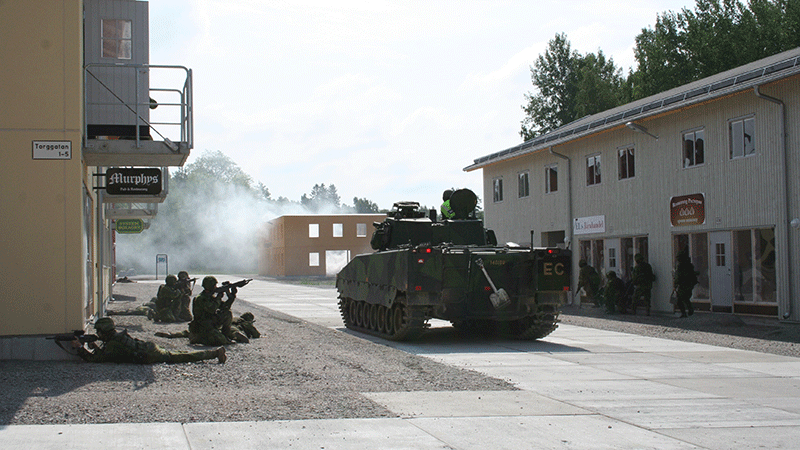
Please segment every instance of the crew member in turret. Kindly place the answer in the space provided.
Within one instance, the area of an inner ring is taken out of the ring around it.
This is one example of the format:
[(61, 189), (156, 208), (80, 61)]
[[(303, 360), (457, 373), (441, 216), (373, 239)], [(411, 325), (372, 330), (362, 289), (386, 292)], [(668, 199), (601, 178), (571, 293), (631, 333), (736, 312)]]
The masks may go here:
[(448, 189), (443, 192), (443, 202), (440, 209), (442, 214), (443, 219), (452, 219), (455, 217), (455, 213), (451, 207), (450, 203), (450, 199), (454, 191), (453, 189)]

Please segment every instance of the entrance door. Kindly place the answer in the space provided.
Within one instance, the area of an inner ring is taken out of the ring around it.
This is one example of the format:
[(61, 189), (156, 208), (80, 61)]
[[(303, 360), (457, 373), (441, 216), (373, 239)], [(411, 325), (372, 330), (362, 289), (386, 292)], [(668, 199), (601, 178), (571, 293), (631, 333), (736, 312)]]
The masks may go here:
[(605, 256), (604, 260), (606, 272), (610, 271), (614, 271), (618, 276), (622, 276), (621, 268), (620, 239), (608, 239), (604, 241), (605, 251)]
[(730, 232), (714, 232), (709, 234), (711, 259), (709, 266), (710, 270), (710, 291), (712, 311), (725, 312), (732, 312), (732, 260), (731, 237)]

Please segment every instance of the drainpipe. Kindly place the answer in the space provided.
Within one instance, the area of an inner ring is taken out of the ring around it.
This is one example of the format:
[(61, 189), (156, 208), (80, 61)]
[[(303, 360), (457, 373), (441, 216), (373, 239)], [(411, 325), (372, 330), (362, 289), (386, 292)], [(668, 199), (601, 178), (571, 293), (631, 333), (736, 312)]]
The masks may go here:
[[(572, 248), (574, 235), (573, 234), (573, 214), (572, 210), (573, 206), (571, 183), (571, 159), (565, 155), (555, 152), (551, 145), (548, 150), (550, 154), (558, 157), (566, 161), (567, 169), (567, 193), (568, 201), (567, 210), (568, 228), (567, 237), (569, 241), (569, 248)], [(573, 291), (572, 290), (574, 296), (574, 289)]]
[(786, 232), (786, 240), (784, 248), (781, 252), (786, 262), (785, 267), (781, 272), (787, 281), (788, 291), (787, 307), (781, 318), (787, 319), (792, 315), (793, 299), (793, 290), (794, 279), (792, 275), (791, 250), (791, 239), (789, 225), (788, 223), (791, 211), (789, 203), (790, 199), (790, 190), (787, 173), (789, 164), (787, 150), (787, 143), (785, 119), (785, 104), (781, 100), (761, 93), (759, 84), (754, 87), (754, 94), (759, 98), (775, 103), (780, 106), (779, 119), (780, 138), (779, 140), (780, 150), (783, 157), (783, 162), (782, 167), (779, 173), (780, 180), (783, 184), (784, 188), (783, 193), (783, 205), (782, 218), (779, 222)]
[(564, 159), (567, 163), (567, 190), (568, 204), (567, 213), (569, 225), (568, 226), (568, 237), (571, 246), (573, 241), (572, 208), (572, 201), (571, 178), (571, 162), (570, 158), (565, 155), (555, 152), (552, 146), (548, 148), (550, 153), (551, 154), (558, 157)]
[[(93, 250), (96, 251), (94, 261), (94, 267), (95, 275), (92, 277), (97, 287), (96, 294), (97, 308), (92, 311), (93, 314), (97, 313), (97, 317), (105, 317), (105, 308), (104, 299), (105, 291), (103, 274), (104, 258), (104, 252), (105, 248), (104, 243), (104, 193), (103, 189), (98, 189), (96, 194), (95, 229), (93, 236), (96, 245)], [(103, 173), (102, 167), (97, 166), (96, 173)]]

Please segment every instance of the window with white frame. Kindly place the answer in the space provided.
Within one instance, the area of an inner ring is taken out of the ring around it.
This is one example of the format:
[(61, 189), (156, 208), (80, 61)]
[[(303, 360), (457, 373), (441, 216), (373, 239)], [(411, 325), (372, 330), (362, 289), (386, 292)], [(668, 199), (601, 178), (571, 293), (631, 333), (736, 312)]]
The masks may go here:
[(317, 252), (313, 252), (309, 253), (309, 266), (312, 267), (318, 267), (320, 264), (320, 254)]
[(634, 147), (627, 147), (618, 150), (619, 174), (618, 172), (619, 180), (633, 178), (635, 174), (635, 170)]
[(366, 237), (367, 235), (367, 224), (365, 223), (357, 223), (356, 226), (356, 237)]
[(309, 224), (309, 238), (318, 238), (319, 236), (319, 224)]
[(551, 165), (545, 166), (545, 192), (548, 193), (556, 192), (558, 189), (558, 164), (553, 164)]
[(586, 172), (586, 180), (587, 186), (597, 185), (601, 183), (601, 154), (595, 154), (587, 157)]
[(754, 135), (755, 121), (754, 116), (740, 119), (729, 121), (730, 151), (730, 158), (732, 159), (745, 157), (755, 155), (755, 150)]
[(493, 181), (493, 201), (497, 203), (503, 201), (503, 178), (495, 178)]
[(683, 157), (682, 167), (685, 168), (696, 166), (704, 164), (704, 129), (699, 129), (693, 131), (687, 132), (683, 134)]
[(102, 57), (106, 58), (123, 59), (129, 60), (132, 56), (132, 20), (108, 19), (101, 19), (101, 35)]
[(341, 223), (334, 223), (333, 226), (332, 231), (333, 237), (343, 237), (343, 224)]
[(521, 198), (530, 196), (529, 177), (529, 171), (525, 171), (518, 174), (518, 197)]

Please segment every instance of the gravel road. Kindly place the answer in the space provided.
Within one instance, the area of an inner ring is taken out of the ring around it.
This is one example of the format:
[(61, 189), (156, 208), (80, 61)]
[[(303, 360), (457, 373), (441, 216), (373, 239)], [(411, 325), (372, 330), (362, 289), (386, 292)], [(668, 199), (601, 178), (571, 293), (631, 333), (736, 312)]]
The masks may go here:
[[(434, 362), (429, 359), (410, 354), (237, 300), (232, 309), (236, 315), (250, 310), (256, 317), (255, 324), (264, 337), (227, 347), (228, 361), (223, 365), (213, 360), (199, 363), (167, 365), (91, 364), (81, 360), (57, 362), (0, 361), (0, 385), (5, 386), (0, 401), (0, 424), (43, 424), (250, 421), (308, 419), (394, 417), (391, 412), (362, 396), (359, 392), (513, 390), (513, 386), (504, 381)], [(186, 329), (186, 324), (157, 324), (141, 316), (114, 316), (118, 329), (126, 329), (133, 337), (152, 341), (166, 349), (191, 350), (188, 340), (154, 337), (156, 331), (178, 332)], [(114, 290), (115, 301), (110, 303), (109, 310), (131, 309), (149, 300), (155, 293), (158, 285), (141, 283), (117, 283)]]
[[(5, 387), (0, 402), (0, 425), (21, 424), (196, 422), (392, 417), (392, 413), (362, 396), (360, 392), (510, 390), (517, 389), (505, 381), (441, 364), (344, 333), (329, 329), (242, 301), (234, 303), (234, 314), (252, 311), (263, 338), (228, 346), (228, 362), (223, 365), (214, 360), (200, 363), (167, 365), (91, 364), (79, 360), (54, 362), (0, 361), (0, 382)], [(780, 324), (773, 320), (698, 313), (687, 319), (662, 316), (608, 316), (601, 309), (566, 307), (561, 323), (800, 357), (800, 324)], [(139, 316), (115, 316), (118, 327), (127, 329), (132, 336), (155, 342), (168, 350), (192, 350), (186, 339), (166, 339), (153, 336), (156, 331), (176, 332), (185, 329), (186, 324), (158, 324)], [(143, 303), (155, 294), (156, 285), (147, 283), (117, 283), (114, 290), (116, 300), (109, 305), (110, 310), (130, 309)]]

